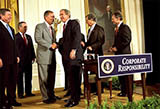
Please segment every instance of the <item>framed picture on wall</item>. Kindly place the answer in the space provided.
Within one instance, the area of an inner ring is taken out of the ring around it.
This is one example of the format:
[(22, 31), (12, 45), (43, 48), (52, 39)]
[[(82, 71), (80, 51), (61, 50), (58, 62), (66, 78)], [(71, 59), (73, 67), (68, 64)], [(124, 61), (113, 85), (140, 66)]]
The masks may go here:
[(114, 13), (116, 11), (122, 11), (122, 4), (122, 0), (85, 0), (85, 14), (87, 15), (89, 13), (94, 13), (92, 14), (96, 15), (97, 19), (97, 24), (98, 24), (104, 28), (105, 34), (105, 42), (103, 46), (103, 49), (104, 55), (110, 55), (113, 53), (108, 52), (108, 49), (113, 45), (114, 41), (114, 30), (115, 26), (112, 22), (112, 13)]

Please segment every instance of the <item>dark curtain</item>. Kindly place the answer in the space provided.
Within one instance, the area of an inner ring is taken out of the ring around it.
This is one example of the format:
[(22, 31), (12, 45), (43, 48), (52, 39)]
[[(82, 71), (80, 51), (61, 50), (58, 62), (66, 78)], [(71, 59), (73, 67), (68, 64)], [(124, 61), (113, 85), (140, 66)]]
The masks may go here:
[(153, 65), (153, 72), (147, 74), (147, 83), (148, 85), (152, 85), (158, 83), (160, 83), (160, 51), (159, 53), (160, 49), (160, 0), (143, 0), (144, 19), (145, 38), (145, 47), (146, 53), (152, 53)]

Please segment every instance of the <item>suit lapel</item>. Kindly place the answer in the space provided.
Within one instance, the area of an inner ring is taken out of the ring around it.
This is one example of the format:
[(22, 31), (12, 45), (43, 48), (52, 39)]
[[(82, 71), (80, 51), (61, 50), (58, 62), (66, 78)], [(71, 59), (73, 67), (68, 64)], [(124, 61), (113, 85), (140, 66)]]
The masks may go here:
[(123, 23), (121, 23), (118, 29), (117, 34), (115, 29), (115, 35), (116, 37), (120, 35), (119, 34), (120, 31), (123, 27)]
[[(8, 35), (13, 41), (12, 37), (7, 29), (2, 23), (0, 20), (0, 25), (4, 31), (8, 33)], [(15, 38), (14, 35), (13, 30), (11, 29), (13, 37)], [(11, 28), (11, 27), (10, 26), (10, 28)]]
[(67, 24), (63, 32), (63, 37), (65, 33), (66, 35), (66, 32), (69, 27), (71, 21), (70, 19), (67, 23)]
[(96, 32), (97, 25), (98, 24), (96, 24), (90, 35), (88, 39), (88, 40), (92, 39), (90, 38), (93, 37), (95, 30)]
[[(8, 33), (8, 36), (9, 34), (11, 39), (11, 36), (9, 32), (5, 26), (3, 25), (1, 21), (0, 20), (0, 24), (2, 28), (2, 29)], [(12, 33), (13, 35), (13, 30)]]
[(48, 34), (48, 35), (52, 40), (52, 37), (48, 28), (46, 24), (44, 23), (43, 22), (43, 26), (45, 30)]
[(123, 23), (121, 23), (121, 25), (119, 26), (118, 33), (123, 27)]
[[(18, 31), (18, 36), (20, 40), (24, 42), (24, 40), (20, 33)], [(17, 36), (16, 35), (16, 37), (17, 37)]]
[[(15, 37), (17, 38), (15, 38), (17, 42), (17, 43), (21, 43), (21, 44), (25, 45), (25, 43), (22, 35), (18, 32), (18, 33)], [(27, 38), (27, 36), (25, 37)], [(27, 39), (27, 40), (28, 40), (29, 39)]]

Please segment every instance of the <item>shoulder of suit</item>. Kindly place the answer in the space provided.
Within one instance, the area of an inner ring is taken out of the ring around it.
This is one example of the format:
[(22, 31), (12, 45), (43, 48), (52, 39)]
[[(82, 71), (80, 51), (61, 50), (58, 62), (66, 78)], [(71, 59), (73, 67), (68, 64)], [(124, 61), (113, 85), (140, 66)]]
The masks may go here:
[(79, 24), (77, 20), (69, 20), (68, 23), (70, 23)]
[(74, 19), (73, 19), (69, 21), (76, 22), (78, 21)]
[(15, 39), (17, 40), (21, 38), (21, 36), (19, 32), (15, 34)]
[(14, 28), (10, 26), (11, 30), (14, 31)]
[(130, 31), (131, 33), (131, 31), (130, 27), (126, 24), (122, 24), (119, 28), (121, 31), (121, 29)]
[(27, 34), (26, 33), (26, 37), (31, 37), (31, 35)]
[(18, 36), (21, 36), (19, 32), (15, 34), (16, 38)]
[(124, 27), (128, 28), (130, 27), (126, 24), (123, 23), (119, 26), (122, 26), (124, 29)]
[(95, 28), (99, 29), (104, 30), (103, 27), (99, 26), (101, 25), (96, 24), (95, 27)]
[(36, 25), (36, 27), (40, 27), (44, 25), (46, 23), (40, 23)]
[(19, 35), (19, 33), (18, 31), (15, 35), (15, 36)]

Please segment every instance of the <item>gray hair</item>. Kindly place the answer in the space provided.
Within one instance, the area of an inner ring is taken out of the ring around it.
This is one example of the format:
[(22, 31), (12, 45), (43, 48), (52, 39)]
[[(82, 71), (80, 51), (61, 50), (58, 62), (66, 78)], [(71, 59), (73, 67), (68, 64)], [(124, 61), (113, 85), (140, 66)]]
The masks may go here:
[(59, 11), (64, 11), (66, 15), (70, 16), (69, 17), (70, 19), (71, 15), (71, 12), (67, 9), (62, 9)]

